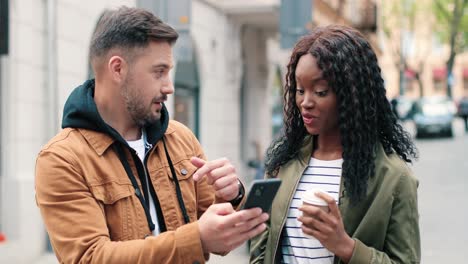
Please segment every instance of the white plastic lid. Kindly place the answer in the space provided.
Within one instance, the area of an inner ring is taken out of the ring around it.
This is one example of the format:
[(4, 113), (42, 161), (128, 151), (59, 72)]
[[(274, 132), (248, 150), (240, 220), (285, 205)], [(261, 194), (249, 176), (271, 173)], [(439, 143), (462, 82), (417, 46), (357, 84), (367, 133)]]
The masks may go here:
[(305, 192), (302, 198), (302, 201), (306, 203), (321, 206), (328, 206), (328, 203), (324, 200), (316, 196), (315, 193), (317, 192), (328, 193), (320, 189), (310, 189)]

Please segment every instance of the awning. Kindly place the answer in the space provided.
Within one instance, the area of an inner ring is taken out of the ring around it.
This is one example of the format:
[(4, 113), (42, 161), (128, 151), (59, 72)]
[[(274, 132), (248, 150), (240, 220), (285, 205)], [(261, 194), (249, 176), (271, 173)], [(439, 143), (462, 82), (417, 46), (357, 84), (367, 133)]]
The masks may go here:
[(415, 79), (416, 75), (416, 72), (414, 70), (407, 68), (404, 73), (405, 78), (410, 79)]
[(468, 68), (464, 68), (463, 71), (463, 77), (464, 79), (468, 79)]
[(447, 77), (447, 71), (445, 67), (443, 68), (434, 68), (433, 71), (433, 79), (437, 81), (441, 81), (446, 79)]

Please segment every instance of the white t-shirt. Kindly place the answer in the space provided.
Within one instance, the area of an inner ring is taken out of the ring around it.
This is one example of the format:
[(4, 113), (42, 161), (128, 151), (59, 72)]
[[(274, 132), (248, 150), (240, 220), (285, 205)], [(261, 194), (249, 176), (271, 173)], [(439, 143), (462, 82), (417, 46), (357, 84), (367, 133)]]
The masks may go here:
[(297, 264), (333, 264), (334, 254), (326, 249), (317, 239), (313, 238), (312, 239), (305, 237), (301, 229), (302, 223), (296, 219), (302, 214), (298, 209), (302, 204), (302, 197), (306, 190), (318, 188), (326, 192), (338, 202), (343, 159), (327, 161), (311, 158), (309, 165), (304, 172), (300, 180), (290, 205), (285, 226), (285, 234), (281, 242), (282, 256), (282, 263)]
[[(145, 155), (145, 143), (143, 134), (142, 132), (142, 136), (143, 137), (138, 140), (132, 141), (127, 141), (128, 145), (136, 151), (143, 165), (144, 161)], [(152, 221), (155, 226), (155, 228), (152, 232), (154, 236), (157, 236), (160, 232), (155, 205), (154, 201), (151, 195), (149, 195), (149, 206), (150, 214)], [(150, 180), (146, 177), (147, 192), (150, 194), (149, 186)], [(149, 175), (146, 176), (149, 177)]]

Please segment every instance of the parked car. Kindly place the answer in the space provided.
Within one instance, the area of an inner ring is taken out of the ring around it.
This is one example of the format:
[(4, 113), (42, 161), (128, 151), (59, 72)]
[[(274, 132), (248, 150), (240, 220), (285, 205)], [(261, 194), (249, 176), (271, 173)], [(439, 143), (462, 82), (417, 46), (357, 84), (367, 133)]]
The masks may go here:
[(420, 137), (433, 134), (444, 135), (449, 137), (453, 137), (453, 132), (452, 125), (456, 111), (456, 107), (453, 101), (447, 97), (427, 97), (418, 100), (414, 103), (411, 111), (416, 128), (416, 137)]
[(410, 99), (403, 96), (399, 96), (401, 97), (394, 98), (390, 101), (394, 112), (397, 117), (401, 120), (406, 120), (411, 118), (411, 109), (413, 104), (413, 100)]

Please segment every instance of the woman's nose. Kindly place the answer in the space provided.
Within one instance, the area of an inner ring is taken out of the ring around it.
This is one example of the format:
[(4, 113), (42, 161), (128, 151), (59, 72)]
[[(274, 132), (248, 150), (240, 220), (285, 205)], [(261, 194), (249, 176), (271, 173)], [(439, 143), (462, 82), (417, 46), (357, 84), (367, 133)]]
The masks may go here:
[(307, 108), (312, 108), (315, 104), (315, 102), (311, 94), (306, 92), (304, 95), (304, 99), (301, 104), (302, 107)]

